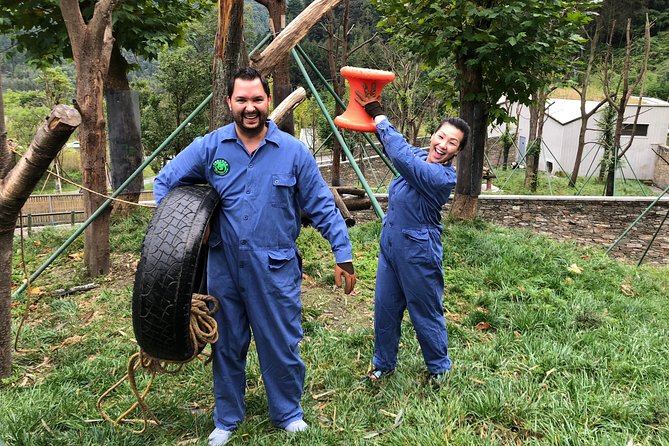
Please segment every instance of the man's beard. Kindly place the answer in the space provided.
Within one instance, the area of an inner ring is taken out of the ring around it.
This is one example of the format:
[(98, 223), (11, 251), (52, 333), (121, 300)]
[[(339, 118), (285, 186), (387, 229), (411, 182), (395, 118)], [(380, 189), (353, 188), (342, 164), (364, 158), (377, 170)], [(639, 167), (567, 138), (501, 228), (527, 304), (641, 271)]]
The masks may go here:
[[(253, 136), (257, 135), (263, 131), (267, 118), (267, 114), (263, 113), (257, 109), (255, 112), (250, 113), (244, 112), (236, 114), (233, 117), (236, 124), (240, 129), (244, 133), (249, 136)], [(257, 125), (251, 127), (244, 125), (244, 117), (255, 116), (258, 121)]]

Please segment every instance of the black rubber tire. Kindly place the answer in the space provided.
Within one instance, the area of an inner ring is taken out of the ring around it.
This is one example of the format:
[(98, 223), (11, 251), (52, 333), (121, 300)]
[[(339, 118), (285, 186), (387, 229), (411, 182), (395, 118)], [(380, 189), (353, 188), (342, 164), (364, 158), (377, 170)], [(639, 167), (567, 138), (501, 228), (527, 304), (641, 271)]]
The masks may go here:
[(162, 199), (149, 224), (143, 244), (141, 256), (135, 276), (132, 304), (133, 327), (138, 344), (145, 353), (157, 359), (171, 361), (187, 361), (196, 353), (189, 331), (191, 302), (193, 292), (205, 292), (207, 249), (202, 243), (206, 229), (219, 204), (219, 194), (209, 186), (193, 185), (174, 188)]

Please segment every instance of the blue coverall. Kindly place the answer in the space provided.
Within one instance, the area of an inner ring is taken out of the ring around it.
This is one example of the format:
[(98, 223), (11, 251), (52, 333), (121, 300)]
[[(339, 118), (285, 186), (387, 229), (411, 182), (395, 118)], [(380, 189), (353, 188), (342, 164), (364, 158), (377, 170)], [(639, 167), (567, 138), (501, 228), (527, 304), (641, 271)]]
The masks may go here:
[(386, 153), (401, 176), (393, 180), (389, 188), (388, 211), (383, 221), (376, 279), (374, 320), (375, 340), (373, 363), (376, 369), (391, 370), (396, 368), (403, 313), (408, 308), (409, 317), (415, 329), (424, 359), (430, 373), (437, 374), (450, 370), (451, 362), (448, 353), (448, 337), (443, 312), (442, 296), (444, 288), (441, 235), (441, 208), (448, 200), (456, 181), (456, 173), (453, 167), (427, 161), (427, 152), (409, 145), (404, 138), (385, 118), (376, 127)]
[(301, 210), (305, 211), (312, 224), (330, 243), (337, 263), (352, 261), (352, 250), (346, 226), (310, 152), (300, 141), (278, 129), (270, 119), (265, 139), (251, 155), (237, 137), (234, 124), (228, 125), (195, 140), (164, 167), (155, 179), (154, 192), (157, 203), (172, 188), (186, 184), (209, 183), (221, 196), (220, 210), (213, 220), (209, 244), (208, 271), (208, 292), (219, 299), (220, 308), (215, 317), (218, 324), (219, 338), (214, 350), (213, 373), (215, 403), (214, 422), (217, 428), (232, 431), (245, 418), (246, 358), (252, 329), (269, 405), (270, 418), (277, 427), (282, 428), (304, 416), (300, 406), (305, 374), (305, 365), (300, 357), (298, 344), (302, 338), (300, 289), (302, 276), (301, 260), (295, 243), (301, 229)]

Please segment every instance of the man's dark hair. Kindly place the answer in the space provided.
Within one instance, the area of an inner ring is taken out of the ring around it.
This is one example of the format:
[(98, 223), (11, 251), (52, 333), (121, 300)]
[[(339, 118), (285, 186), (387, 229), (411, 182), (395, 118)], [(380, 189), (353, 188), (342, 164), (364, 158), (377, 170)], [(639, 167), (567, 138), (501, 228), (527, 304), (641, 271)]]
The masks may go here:
[(228, 90), (227, 94), (228, 98), (232, 97), (235, 82), (237, 79), (248, 80), (260, 79), (264, 90), (267, 95), (270, 96), (270, 91), (269, 84), (267, 80), (260, 72), (253, 68), (249, 67), (240, 68), (229, 81), (228, 86)]
[(457, 117), (448, 117), (443, 119), (437, 128), (437, 130), (447, 123), (453, 126), (459, 130), (463, 133), (463, 137), (460, 143), (459, 149), (462, 150), (466, 147), (471, 131), (470, 127), (466, 121), (461, 118)]

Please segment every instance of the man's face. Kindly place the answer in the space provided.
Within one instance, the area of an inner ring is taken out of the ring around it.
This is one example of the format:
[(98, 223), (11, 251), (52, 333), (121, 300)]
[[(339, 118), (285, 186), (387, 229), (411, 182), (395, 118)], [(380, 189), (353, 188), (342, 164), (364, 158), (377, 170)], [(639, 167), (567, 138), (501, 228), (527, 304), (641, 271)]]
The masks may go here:
[(430, 142), (430, 146), (428, 154), (427, 161), (433, 163), (439, 163), (443, 164), (451, 160), (460, 150), (460, 145), (464, 137), (464, 133), (449, 123), (444, 123), (431, 137)]
[(260, 79), (249, 80), (237, 79), (234, 84), (232, 96), (227, 98), (227, 102), (238, 130), (248, 136), (255, 136), (263, 131), (269, 112), (270, 97), (265, 93)]

